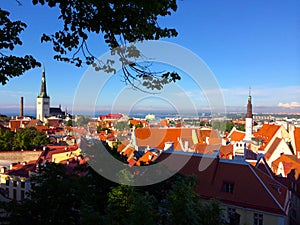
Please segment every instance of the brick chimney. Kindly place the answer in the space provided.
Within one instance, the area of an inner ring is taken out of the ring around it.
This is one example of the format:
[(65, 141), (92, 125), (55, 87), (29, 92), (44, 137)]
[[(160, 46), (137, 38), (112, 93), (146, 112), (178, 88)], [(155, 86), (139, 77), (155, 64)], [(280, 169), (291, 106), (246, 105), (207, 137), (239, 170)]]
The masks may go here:
[(23, 117), (23, 95), (20, 99), (20, 117)]

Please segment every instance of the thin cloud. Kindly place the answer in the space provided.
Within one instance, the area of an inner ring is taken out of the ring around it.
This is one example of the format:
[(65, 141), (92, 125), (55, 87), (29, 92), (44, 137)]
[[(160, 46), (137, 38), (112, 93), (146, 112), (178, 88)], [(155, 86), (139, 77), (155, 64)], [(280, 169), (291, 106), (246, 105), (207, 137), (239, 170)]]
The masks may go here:
[(300, 102), (295, 102), (285, 103), (279, 102), (277, 106), (279, 107), (288, 108), (293, 108), (300, 107)]

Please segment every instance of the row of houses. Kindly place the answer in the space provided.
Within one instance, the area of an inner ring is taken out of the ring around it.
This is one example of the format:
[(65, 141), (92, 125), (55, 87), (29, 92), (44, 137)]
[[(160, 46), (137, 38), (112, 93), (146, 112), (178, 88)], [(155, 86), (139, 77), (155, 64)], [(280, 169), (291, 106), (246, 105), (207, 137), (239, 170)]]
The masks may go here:
[[(299, 193), (300, 187), (300, 179), (299, 175), (300, 161), (299, 153), (300, 147), (299, 127), (291, 126), (288, 132), (282, 125), (264, 123), (258, 131), (254, 132), (251, 141), (245, 140), (245, 132), (239, 131), (234, 128), (228, 135), (221, 137), (217, 132), (210, 128), (186, 128), (182, 127), (168, 128), (153, 128), (149, 127), (134, 129), (131, 136), (130, 141), (119, 146), (118, 151), (127, 158), (130, 167), (150, 164), (154, 162), (162, 162), (171, 154), (175, 154), (180, 163), (182, 157), (192, 157), (179, 172), (188, 175), (195, 174), (200, 181), (198, 192), (205, 199), (217, 199), (221, 201), (224, 207), (228, 212), (226, 216), (228, 220), (231, 213), (237, 213), (240, 218), (240, 224), (300, 224), (300, 197)], [(216, 157), (205, 170), (199, 172), (199, 164), (212, 156)]]

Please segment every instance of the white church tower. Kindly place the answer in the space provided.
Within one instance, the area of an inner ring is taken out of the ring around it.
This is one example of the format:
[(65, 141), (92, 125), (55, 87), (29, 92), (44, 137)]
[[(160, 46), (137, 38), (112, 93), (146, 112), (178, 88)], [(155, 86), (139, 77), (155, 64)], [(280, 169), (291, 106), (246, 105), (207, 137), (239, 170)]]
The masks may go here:
[(44, 121), (45, 118), (49, 116), (50, 112), (50, 98), (51, 97), (47, 96), (46, 87), (45, 70), (44, 66), (42, 72), (42, 81), (41, 86), (40, 93), (37, 98), (36, 116), (36, 118), (42, 121)]
[(251, 96), (251, 92), (249, 88), (249, 93), (247, 107), (246, 122), (245, 127), (246, 125), (245, 130), (246, 132), (244, 140), (247, 141), (251, 141), (253, 128), (253, 120), (252, 109)]

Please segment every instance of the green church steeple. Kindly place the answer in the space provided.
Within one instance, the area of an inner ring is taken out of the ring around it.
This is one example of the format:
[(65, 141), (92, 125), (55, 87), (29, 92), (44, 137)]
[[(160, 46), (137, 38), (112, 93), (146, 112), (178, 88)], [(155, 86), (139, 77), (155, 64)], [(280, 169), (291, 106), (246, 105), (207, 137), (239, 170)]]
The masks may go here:
[(40, 93), (38, 97), (47, 98), (48, 98), (46, 89), (46, 85), (45, 72), (45, 68), (43, 64), (42, 75), (42, 81), (41, 86)]

